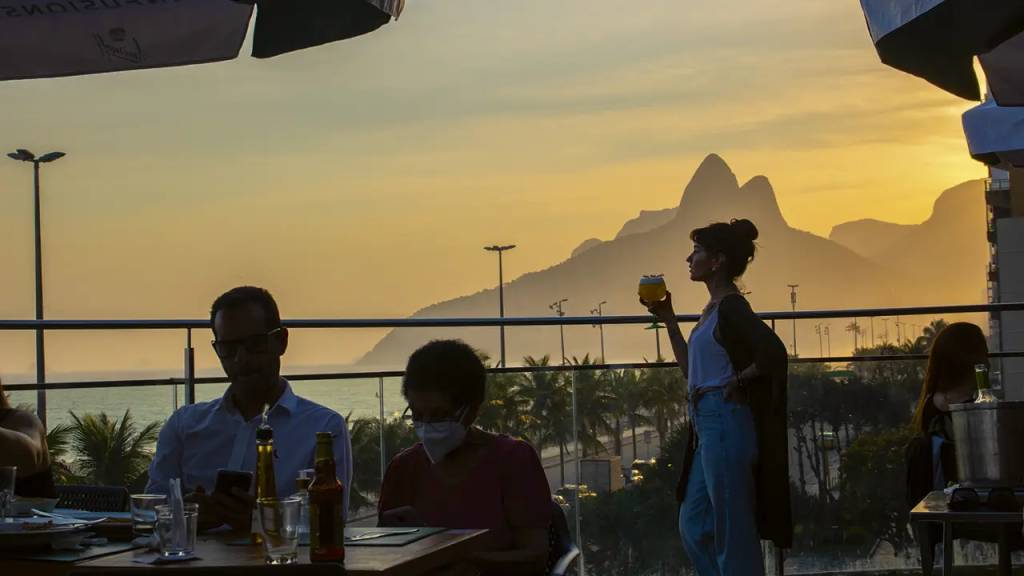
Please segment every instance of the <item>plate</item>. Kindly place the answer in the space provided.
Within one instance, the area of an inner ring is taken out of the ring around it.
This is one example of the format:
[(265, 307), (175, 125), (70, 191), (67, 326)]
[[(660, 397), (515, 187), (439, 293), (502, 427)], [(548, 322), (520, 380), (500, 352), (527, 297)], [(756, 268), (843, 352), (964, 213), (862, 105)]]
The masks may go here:
[(31, 518), (12, 518), (0, 523), (0, 538), (10, 538), (24, 535), (53, 534), (64, 533), (85, 528), (89, 525), (81, 520), (58, 518), (29, 517)]

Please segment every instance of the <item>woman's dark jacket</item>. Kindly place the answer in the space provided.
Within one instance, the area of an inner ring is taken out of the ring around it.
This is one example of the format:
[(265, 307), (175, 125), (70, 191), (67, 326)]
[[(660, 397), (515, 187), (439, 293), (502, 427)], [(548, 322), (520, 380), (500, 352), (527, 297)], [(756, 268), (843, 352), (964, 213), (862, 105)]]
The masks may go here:
[[(788, 356), (785, 346), (773, 331), (754, 312), (745, 298), (737, 294), (724, 297), (718, 305), (718, 324), (715, 331), (715, 339), (726, 351), (737, 375), (753, 363), (758, 366), (759, 376), (742, 381), (742, 391), (752, 409), (758, 441), (759, 456), (755, 471), (758, 530), (762, 539), (773, 541), (778, 548), (792, 547), (793, 527), (790, 500), (787, 410), (787, 373)], [(696, 434), (691, 432), (676, 495), (680, 504), (685, 497), (686, 485), (696, 447)]]

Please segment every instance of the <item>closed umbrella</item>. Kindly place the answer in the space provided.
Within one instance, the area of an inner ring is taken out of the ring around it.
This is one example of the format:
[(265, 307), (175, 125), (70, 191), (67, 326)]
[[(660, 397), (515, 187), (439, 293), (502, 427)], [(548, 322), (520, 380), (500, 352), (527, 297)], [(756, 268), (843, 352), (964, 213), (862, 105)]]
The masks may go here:
[(882, 62), (890, 66), (919, 77), (955, 95), (972, 100), (980, 100), (981, 96), (973, 64), (973, 57), (989, 52), (1005, 41), (1024, 30), (1024, 2), (1017, 0), (860, 0), (869, 31)]
[(266, 57), (359, 35), (375, 30), (402, 12), (404, 0), (25, 0), (0, 3), (0, 80), (54, 77), (184, 65), (226, 60), (237, 57), (247, 32), (255, 3), (258, 12), (253, 41), (253, 56)]
[(963, 126), (971, 156), (975, 159), (991, 166), (1003, 168), (1016, 167), (1024, 167), (1024, 107), (1014, 106), (1003, 107), (990, 100), (965, 112), (962, 117)]

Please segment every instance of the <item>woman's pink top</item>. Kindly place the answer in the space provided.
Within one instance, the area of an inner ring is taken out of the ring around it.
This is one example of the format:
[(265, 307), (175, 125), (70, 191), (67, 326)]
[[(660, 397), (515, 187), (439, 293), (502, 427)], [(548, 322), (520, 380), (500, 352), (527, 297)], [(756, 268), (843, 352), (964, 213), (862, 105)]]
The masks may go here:
[(495, 550), (511, 549), (514, 545), (512, 530), (521, 528), (548, 529), (551, 519), (551, 495), (546, 477), (537, 454), (528, 443), (499, 434), (489, 450), (459, 484), (451, 486), (444, 484), (435, 473), (423, 446), (419, 443), (397, 455), (388, 466), (382, 485), (379, 503), (380, 513), (407, 505), (413, 507), (425, 525), (459, 529), (489, 529)]

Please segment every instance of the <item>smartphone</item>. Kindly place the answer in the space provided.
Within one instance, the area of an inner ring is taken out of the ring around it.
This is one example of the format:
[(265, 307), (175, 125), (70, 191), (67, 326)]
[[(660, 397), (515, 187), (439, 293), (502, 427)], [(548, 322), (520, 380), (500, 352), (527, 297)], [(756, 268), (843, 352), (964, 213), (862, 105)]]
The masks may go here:
[(231, 496), (233, 488), (237, 488), (243, 492), (251, 492), (254, 474), (252, 472), (235, 470), (218, 469), (213, 492)]

